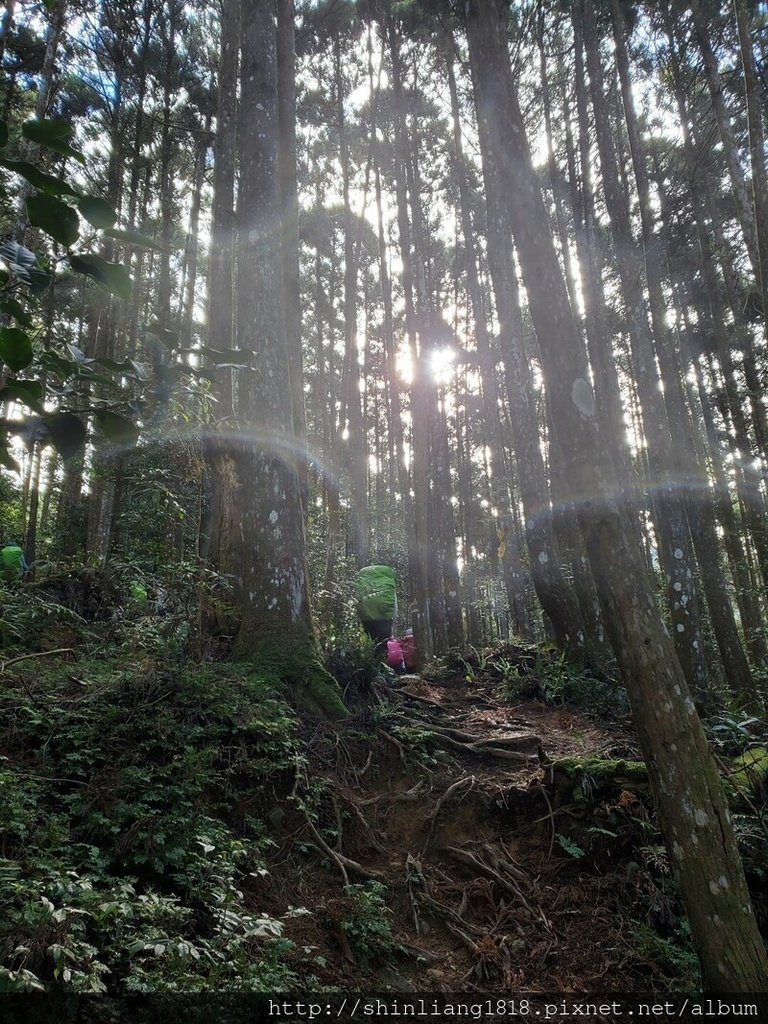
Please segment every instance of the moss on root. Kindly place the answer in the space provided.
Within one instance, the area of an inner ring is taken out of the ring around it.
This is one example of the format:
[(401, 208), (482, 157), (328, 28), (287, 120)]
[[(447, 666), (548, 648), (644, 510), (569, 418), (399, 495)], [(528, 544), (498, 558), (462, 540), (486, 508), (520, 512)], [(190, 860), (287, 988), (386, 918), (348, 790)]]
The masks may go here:
[(621, 759), (607, 759), (592, 755), (580, 757), (569, 757), (558, 760), (548, 769), (555, 790), (561, 795), (572, 794), (575, 801), (589, 802), (595, 794), (627, 789), (642, 795), (648, 793), (648, 775), (644, 762)]
[(730, 804), (737, 809), (748, 806), (750, 800), (761, 802), (768, 793), (768, 749), (761, 747), (755, 747), (748, 750), (731, 761), (731, 770), (727, 779), (727, 787)]
[(338, 683), (324, 667), (318, 647), (313, 635), (296, 628), (289, 637), (284, 631), (272, 635), (261, 630), (259, 636), (244, 638), (241, 633), (235, 646), (234, 659), (251, 665), (255, 674), (288, 684), (296, 706), (301, 711), (336, 720), (348, 717), (349, 712), (343, 701)]

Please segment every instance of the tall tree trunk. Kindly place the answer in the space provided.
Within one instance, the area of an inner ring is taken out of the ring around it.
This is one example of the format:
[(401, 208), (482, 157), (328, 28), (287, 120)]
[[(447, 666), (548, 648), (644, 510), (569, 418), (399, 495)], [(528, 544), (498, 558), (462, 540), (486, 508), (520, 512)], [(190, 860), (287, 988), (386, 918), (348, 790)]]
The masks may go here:
[[(529, 553), (532, 579), (538, 600), (553, 626), (558, 646), (576, 660), (583, 658), (586, 634), (576, 598), (563, 576), (555, 537), (545, 468), (541, 450), (537, 410), (533, 399), (528, 360), (524, 347), (518, 289), (515, 273), (501, 170), (493, 146), (488, 112), (478, 107), (478, 126), (486, 193), (488, 236), (488, 259), (500, 328), (500, 340), (517, 463), (521, 502), (523, 507), (525, 540)], [(473, 62), (473, 81), (478, 70)]]
[(629, 695), (662, 826), (691, 925), (706, 988), (721, 991), (763, 992), (768, 971), (768, 958), (753, 915), (722, 786), (672, 644), (659, 615), (636, 534), (614, 498), (614, 483), (600, 435), (582, 347), (552, 242), (512, 78), (506, 36), (505, 0), (468, 0), (465, 4), (470, 55), (479, 106), (488, 123), (490, 139), (509, 201), (509, 215), (542, 354), (543, 368), (557, 433), (563, 448), (572, 494), (591, 497), (580, 503), (580, 519), (611, 639)]
[[(709, 23), (712, 10), (708, 0), (691, 0), (690, 6), (697, 43), (702, 54), (705, 74), (732, 186), (732, 196), (757, 286), (763, 301), (763, 315), (768, 316), (766, 309), (766, 267), (768, 263), (768, 200), (765, 194), (765, 168), (763, 151), (759, 147), (762, 133), (746, 4), (741, 0), (734, 1), (745, 82), (745, 92), (748, 104), (748, 124), (750, 132), (750, 155), (753, 160), (753, 187), (751, 196), (745, 178), (741, 157), (725, 102), (723, 86), (709, 36)], [(755, 179), (755, 162), (758, 167)]]
[(283, 306), (289, 363), (292, 412), (297, 443), (297, 467), (301, 485), (303, 502), (306, 507), (307, 493), (306, 413), (305, 409), (299, 271), (299, 217), (296, 163), (296, 73), (295, 46), (295, 0), (278, 0), (277, 45), (278, 79), (278, 115), (280, 130), (279, 172), (283, 230), (282, 245), (282, 270)]
[[(208, 344), (218, 349), (233, 348), (233, 311), (234, 205), (235, 160), (237, 133), (237, 86), (239, 66), (238, 44), (240, 4), (235, 0), (222, 0), (221, 15), (221, 39), (218, 72), (216, 131), (214, 142), (214, 163), (208, 286)], [(234, 413), (231, 368), (220, 370), (219, 400), (223, 419)]]
[(256, 369), (244, 382), (240, 408), (246, 428), (241, 438), (228, 446), (237, 481), (233, 496), (238, 505), (239, 521), (237, 586), (243, 618), (234, 649), (237, 657), (250, 661), (270, 677), (292, 684), (298, 703), (310, 711), (338, 718), (347, 714), (336, 684), (322, 666), (310, 608), (300, 485), (293, 455), (295, 448), (293, 409), (284, 399), (290, 392), (290, 370), (281, 305), (282, 266), (273, 256), (281, 251), (282, 225), (274, 212), (280, 208), (276, 30), (273, 0), (249, 0), (242, 4), (242, 50), (240, 118), (240, 185), (237, 214), (240, 231), (238, 289), (238, 338), (241, 348), (260, 352)]
[(501, 559), (508, 602), (516, 633), (525, 637), (532, 637), (532, 627), (528, 618), (525, 600), (525, 579), (511, 521), (511, 499), (508, 468), (504, 463), (504, 451), (499, 413), (500, 397), (495, 367), (496, 357), (492, 347), (478, 270), (471, 211), (471, 202), (462, 142), (458, 94), (452, 56), (449, 51), (445, 56), (453, 123), (453, 137), (459, 193), (461, 229), (463, 235), (467, 288), (472, 312), (483, 398), (483, 413), (487, 443), (490, 449), (491, 486), (493, 506), (497, 509), (499, 517), (498, 523), (504, 548)]
[[(691, 525), (692, 540), (701, 570), (703, 586), (713, 625), (729, 681), (737, 692), (752, 693), (753, 682), (719, 566), (717, 533), (706, 473), (697, 461), (681, 380), (681, 374), (667, 322), (667, 301), (664, 294), (662, 272), (663, 240), (656, 234), (644, 145), (636, 115), (625, 39), (623, 14), (618, 0), (611, 0), (614, 37), (628, 135), (640, 205), (643, 252), (655, 346), (664, 385), (665, 404), (673, 435), (677, 442), (672, 453), (684, 491), (686, 512)], [(703, 645), (703, 639), (692, 618), (693, 636), (689, 638), (693, 645)], [(679, 594), (677, 600), (685, 604), (695, 592), (691, 587)], [(704, 681), (695, 681), (698, 690)]]
[(346, 459), (349, 466), (353, 549), (359, 567), (368, 563), (370, 544), (367, 499), (367, 447), (362, 414), (361, 378), (357, 334), (357, 294), (358, 272), (354, 242), (355, 238), (350, 201), (350, 164), (344, 105), (345, 92), (340, 39), (337, 35), (334, 44), (334, 60), (336, 105), (344, 210), (344, 264), (345, 386), (343, 401), (346, 412), (346, 422), (342, 418), (341, 429), (349, 434), (346, 443)]
[(408, 206), (408, 190), (406, 180), (406, 167), (409, 157), (404, 114), (403, 77), (397, 33), (392, 18), (387, 16), (387, 34), (392, 65), (392, 84), (394, 100), (395, 147), (394, 154), (397, 213), (400, 254), (403, 265), (403, 284), (406, 326), (412, 363), (411, 408), (411, 452), (414, 495), (413, 540), (412, 551), (415, 562), (408, 567), (413, 593), (413, 625), (418, 649), (426, 661), (432, 656), (433, 648), (430, 618), (430, 592), (428, 574), (429, 538), (429, 419), (431, 412), (431, 402), (427, 386), (428, 368), (425, 361), (426, 327), (423, 308), (419, 309), (418, 319), (414, 299), (415, 280), (418, 262), (412, 243)]
[(628, 318), (634, 368), (651, 473), (651, 503), (660, 559), (664, 571), (675, 647), (689, 686), (703, 697), (706, 679), (703, 643), (695, 582), (693, 552), (684, 507), (677, 489), (671, 437), (663, 394), (659, 388), (653, 342), (647, 318), (646, 305), (637, 264), (644, 262), (633, 238), (627, 194), (620, 184), (616, 154), (605, 95), (592, 0), (584, 0), (583, 30), (605, 195), (614, 243), (614, 250)]

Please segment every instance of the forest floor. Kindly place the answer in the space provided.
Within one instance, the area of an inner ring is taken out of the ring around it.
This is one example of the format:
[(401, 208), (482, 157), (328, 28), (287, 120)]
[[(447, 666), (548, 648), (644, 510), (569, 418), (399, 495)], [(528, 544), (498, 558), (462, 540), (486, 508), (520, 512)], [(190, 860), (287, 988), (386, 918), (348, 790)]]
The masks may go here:
[[(517, 645), (454, 656), (420, 675), (385, 680), (360, 664), (334, 665), (352, 715), (341, 724), (296, 717), (277, 682), (224, 660), (199, 664), (171, 656), (161, 623), (152, 652), (148, 623), (108, 625), (77, 643), (60, 629), (37, 634), (38, 652), (5, 660), (0, 672), (0, 991), (91, 992), (120, 996), (145, 992), (425, 992), (445, 993), (690, 992), (698, 989), (697, 964), (653, 810), (622, 688), (604, 675), (570, 668), (549, 652)], [(747, 813), (736, 814), (760, 921), (766, 926), (766, 898), (758, 896), (768, 868), (764, 815), (756, 793)], [(725, 720), (714, 728), (732, 730), (741, 749), (756, 742), (741, 723)]]
[[(323, 913), (294, 919), (284, 932), (300, 950), (315, 947), (325, 965), (314, 969), (320, 982), (347, 990), (564, 992), (689, 990), (697, 984), (696, 964), (669, 874), (663, 844), (653, 822), (637, 743), (626, 715), (600, 717), (522, 696), (511, 704), (493, 671), (485, 673), (461, 660), (429, 680), (412, 675), (374, 686), (373, 705), (360, 713), (363, 734), (351, 727), (320, 729), (307, 737), (308, 772), (325, 786), (325, 823), (336, 842), (311, 829), (325, 870), (303, 869), (283, 845), (260, 892), (261, 906), (277, 915), (287, 902), (325, 908)], [(377, 892), (376, 882), (387, 886), (386, 911), (364, 895)], [(377, 929), (383, 910), (391, 922), (391, 941)], [(536, 689), (534, 675), (528, 675), (528, 689)], [(302, 826), (297, 817), (288, 831)]]

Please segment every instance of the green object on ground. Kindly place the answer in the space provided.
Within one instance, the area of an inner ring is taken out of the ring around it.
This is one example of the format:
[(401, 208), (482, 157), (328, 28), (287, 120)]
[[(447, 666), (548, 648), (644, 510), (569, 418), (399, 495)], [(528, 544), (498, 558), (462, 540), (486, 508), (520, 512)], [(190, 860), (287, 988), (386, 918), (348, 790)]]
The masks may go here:
[(148, 600), (148, 594), (146, 589), (142, 584), (137, 581), (131, 581), (129, 585), (129, 590), (133, 601), (139, 604), (145, 604)]
[(360, 620), (387, 620), (396, 618), (396, 593), (394, 573), (391, 567), (382, 565), (369, 565), (360, 570), (357, 576), (355, 586), (358, 603), (357, 608)]
[(764, 793), (768, 793), (768, 750), (764, 747), (755, 747), (749, 749), (731, 761), (731, 771), (727, 777), (727, 787), (730, 803), (737, 808), (749, 805), (750, 800), (760, 802)]
[(0, 551), (0, 567), (2, 571), (3, 578), (8, 582), (20, 579), (23, 573), (23, 553), (21, 547), (16, 544), (10, 544), (3, 547)]

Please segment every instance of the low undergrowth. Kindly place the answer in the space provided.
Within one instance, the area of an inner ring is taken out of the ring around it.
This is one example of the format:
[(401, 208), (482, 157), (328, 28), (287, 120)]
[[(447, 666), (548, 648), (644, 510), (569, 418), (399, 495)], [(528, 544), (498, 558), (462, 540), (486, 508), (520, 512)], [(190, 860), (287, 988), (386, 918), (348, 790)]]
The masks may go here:
[[(95, 658), (99, 637), (78, 662), (65, 654), (5, 662), (0, 673), (0, 991), (131, 993), (294, 992), (424, 987), (427, 964), (430, 984), (450, 990), (543, 989), (556, 969), (564, 989), (594, 989), (608, 976), (629, 990), (697, 989), (696, 961), (632, 734), (614, 683), (595, 674), (583, 676), (535, 649), (507, 647), (493, 656), (471, 651), (437, 670), (439, 686), (420, 679), (383, 681), (365, 653), (344, 660), (350, 720), (333, 726), (294, 716), (285, 694), (247, 665), (193, 663), (140, 645), (141, 619), (122, 619), (118, 631), (131, 644)], [(764, 807), (756, 790), (733, 817), (752, 883), (759, 892), (765, 869)], [(756, 726), (741, 719), (733, 729), (721, 720), (710, 736), (725, 765), (756, 746)], [(611, 714), (601, 721), (586, 695), (596, 690), (615, 696)], [(588, 714), (573, 706), (580, 692)]]
[(235, 668), (175, 672), (150, 659), (125, 672), (98, 662), (57, 667), (39, 675), (22, 662), (7, 671), (1, 695), (3, 756), (0, 766), (0, 986), (7, 991), (65, 987), (82, 992), (237, 990), (272, 991), (292, 981), (284, 962), (283, 920), (258, 911), (258, 883), (267, 873), (264, 858), (271, 842), (263, 817), (265, 801), (280, 776), (293, 771), (299, 758), (294, 723), (284, 701), (258, 678)]

